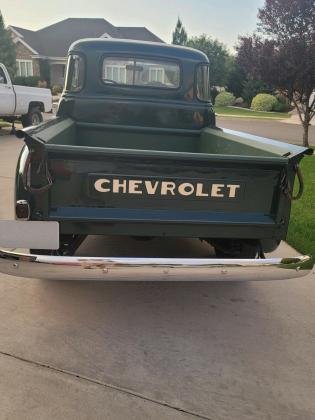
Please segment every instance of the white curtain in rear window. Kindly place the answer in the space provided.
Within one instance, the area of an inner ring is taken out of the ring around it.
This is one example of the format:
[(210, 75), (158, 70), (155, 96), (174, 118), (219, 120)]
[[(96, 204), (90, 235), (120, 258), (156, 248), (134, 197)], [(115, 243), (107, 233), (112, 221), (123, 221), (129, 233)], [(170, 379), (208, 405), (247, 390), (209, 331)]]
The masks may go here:
[(165, 60), (154, 60), (141, 58), (105, 57), (103, 63), (103, 83), (110, 85), (122, 85), (163, 88), (172, 89), (177, 89), (180, 85), (180, 67), (177, 62)]

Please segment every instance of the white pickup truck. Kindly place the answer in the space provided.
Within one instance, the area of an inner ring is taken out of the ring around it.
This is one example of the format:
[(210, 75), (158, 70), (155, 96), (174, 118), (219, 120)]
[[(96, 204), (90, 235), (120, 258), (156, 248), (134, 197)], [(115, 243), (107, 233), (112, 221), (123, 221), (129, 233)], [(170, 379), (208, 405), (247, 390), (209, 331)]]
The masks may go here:
[(0, 118), (4, 120), (13, 123), (16, 119), (21, 120), (23, 127), (37, 125), (43, 121), (42, 112), (50, 112), (52, 109), (52, 95), (50, 90), (36, 87), (18, 86), (12, 84), (9, 74), (5, 66), (0, 63)]

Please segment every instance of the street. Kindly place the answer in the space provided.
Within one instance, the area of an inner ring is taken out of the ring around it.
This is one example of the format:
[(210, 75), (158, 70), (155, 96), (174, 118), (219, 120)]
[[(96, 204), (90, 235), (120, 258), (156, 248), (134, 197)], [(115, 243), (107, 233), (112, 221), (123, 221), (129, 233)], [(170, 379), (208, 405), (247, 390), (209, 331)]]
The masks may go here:
[[(126, 283), (53, 282), (0, 275), (0, 419), (85, 419), (243, 419), (297, 419), (310, 420), (315, 418), (315, 332), (314, 306), (315, 302), (314, 274), (301, 279), (274, 282), (224, 283), (139, 282)], [(79, 253), (90, 252), (101, 253), (104, 247), (114, 247), (115, 251), (141, 253), (176, 253), (176, 249), (183, 249), (192, 256), (206, 257), (209, 249), (198, 241), (186, 240), (177, 241), (157, 240), (142, 243), (128, 238), (118, 240), (91, 237), (83, 246)], [(13, 218), (14, 175), (17, 156), (23, 143), (4, 129), (0, 131), (0, 218)], [(219, 125), (241, 130), (246, 122), (239, 119), (219, 119)], [(300, 127), (281, 123), (288, 132), (291, 141)], [(274, 137), (282, 136), (281, 129), (277, 125)], [(266, 126), (277, 123), (268, 121)]]
[[(303, 130), (301, 124), (289, 124), (279, 120), (235, 118), (227, 117), (217, 117), (217, 124), (219, 127), (232, 129), (238, 131), (244, 131), (259, 136), (270, 138), (281, 141), (283, 141), (302, 146)], [(315, 126), (311, 126), (309, 129), (309, 142), (311, 146), (315, 147)]]

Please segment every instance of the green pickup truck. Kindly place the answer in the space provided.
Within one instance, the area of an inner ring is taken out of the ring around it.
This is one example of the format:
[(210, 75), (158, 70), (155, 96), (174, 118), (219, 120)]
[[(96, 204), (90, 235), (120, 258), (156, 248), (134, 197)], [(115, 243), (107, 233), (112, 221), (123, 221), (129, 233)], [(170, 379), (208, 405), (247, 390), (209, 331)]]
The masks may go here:
[[(303, 182), (298, 164), (305, 154), (311, 153), (310, 149), (216, 127), (215, 117), (209, 97), (209, 61), (203, 53), (193, 49), (163, 44), (103, 39), (88, 39), (76, 42), (70, 48), (65, 88), (59, 106), (56, 119), (20, 131), (16, 134), (26, 142), (17, 164), (15, 197), (16, 221), (0, 221), (0, 244), (6, 248), (29, 248), (29, 255), (2, 249), (0, 253), (0, 271), (13, 275), (46, 279), (139, 280), (262, 280), (301, 277), (309, 271), (310, 256), (265, 258), (265, 253), (273, 251), (286, 236), (293, 197), (293, 184), (297, 174), (300, 182), (298, 196), (302, 194)], [(209, 258), (192, 259), (186, 258), (81, 257), (74, 254), (87, 235), (127, 235), (141, 239), (156, 237), (198, 238), (209, 243)], [(210, 245), (214, 248), (216, 256), (210, 257)]]

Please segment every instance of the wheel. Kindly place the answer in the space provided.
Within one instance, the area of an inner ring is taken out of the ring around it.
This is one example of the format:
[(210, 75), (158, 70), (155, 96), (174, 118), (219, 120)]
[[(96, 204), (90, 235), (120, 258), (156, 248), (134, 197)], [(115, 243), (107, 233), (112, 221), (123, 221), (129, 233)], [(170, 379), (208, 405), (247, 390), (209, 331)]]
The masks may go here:
[(264, 258), (264, 257), (260, 241), (256, 240), (245, 240), (223, 239), (216, 239), (207, 241), (214, 247), (216, 255), (219, 258), (247, 259)]
[(28, 114), (22, 116), (21, 120), (22, 122), (23, 127), (34, 126), (39, 125), (42, 121), (43, 123), (43, 117), (41, 112), (39, 108), (37, 107), (35, 107), (30, 109)]
[(30, 254), (41, 255), (64, 256), (72, 256), (80, 246), (86, 237), (86, 235), (61, 235), (60, 238), (60, 246), (58, 250), (30, 249)]

